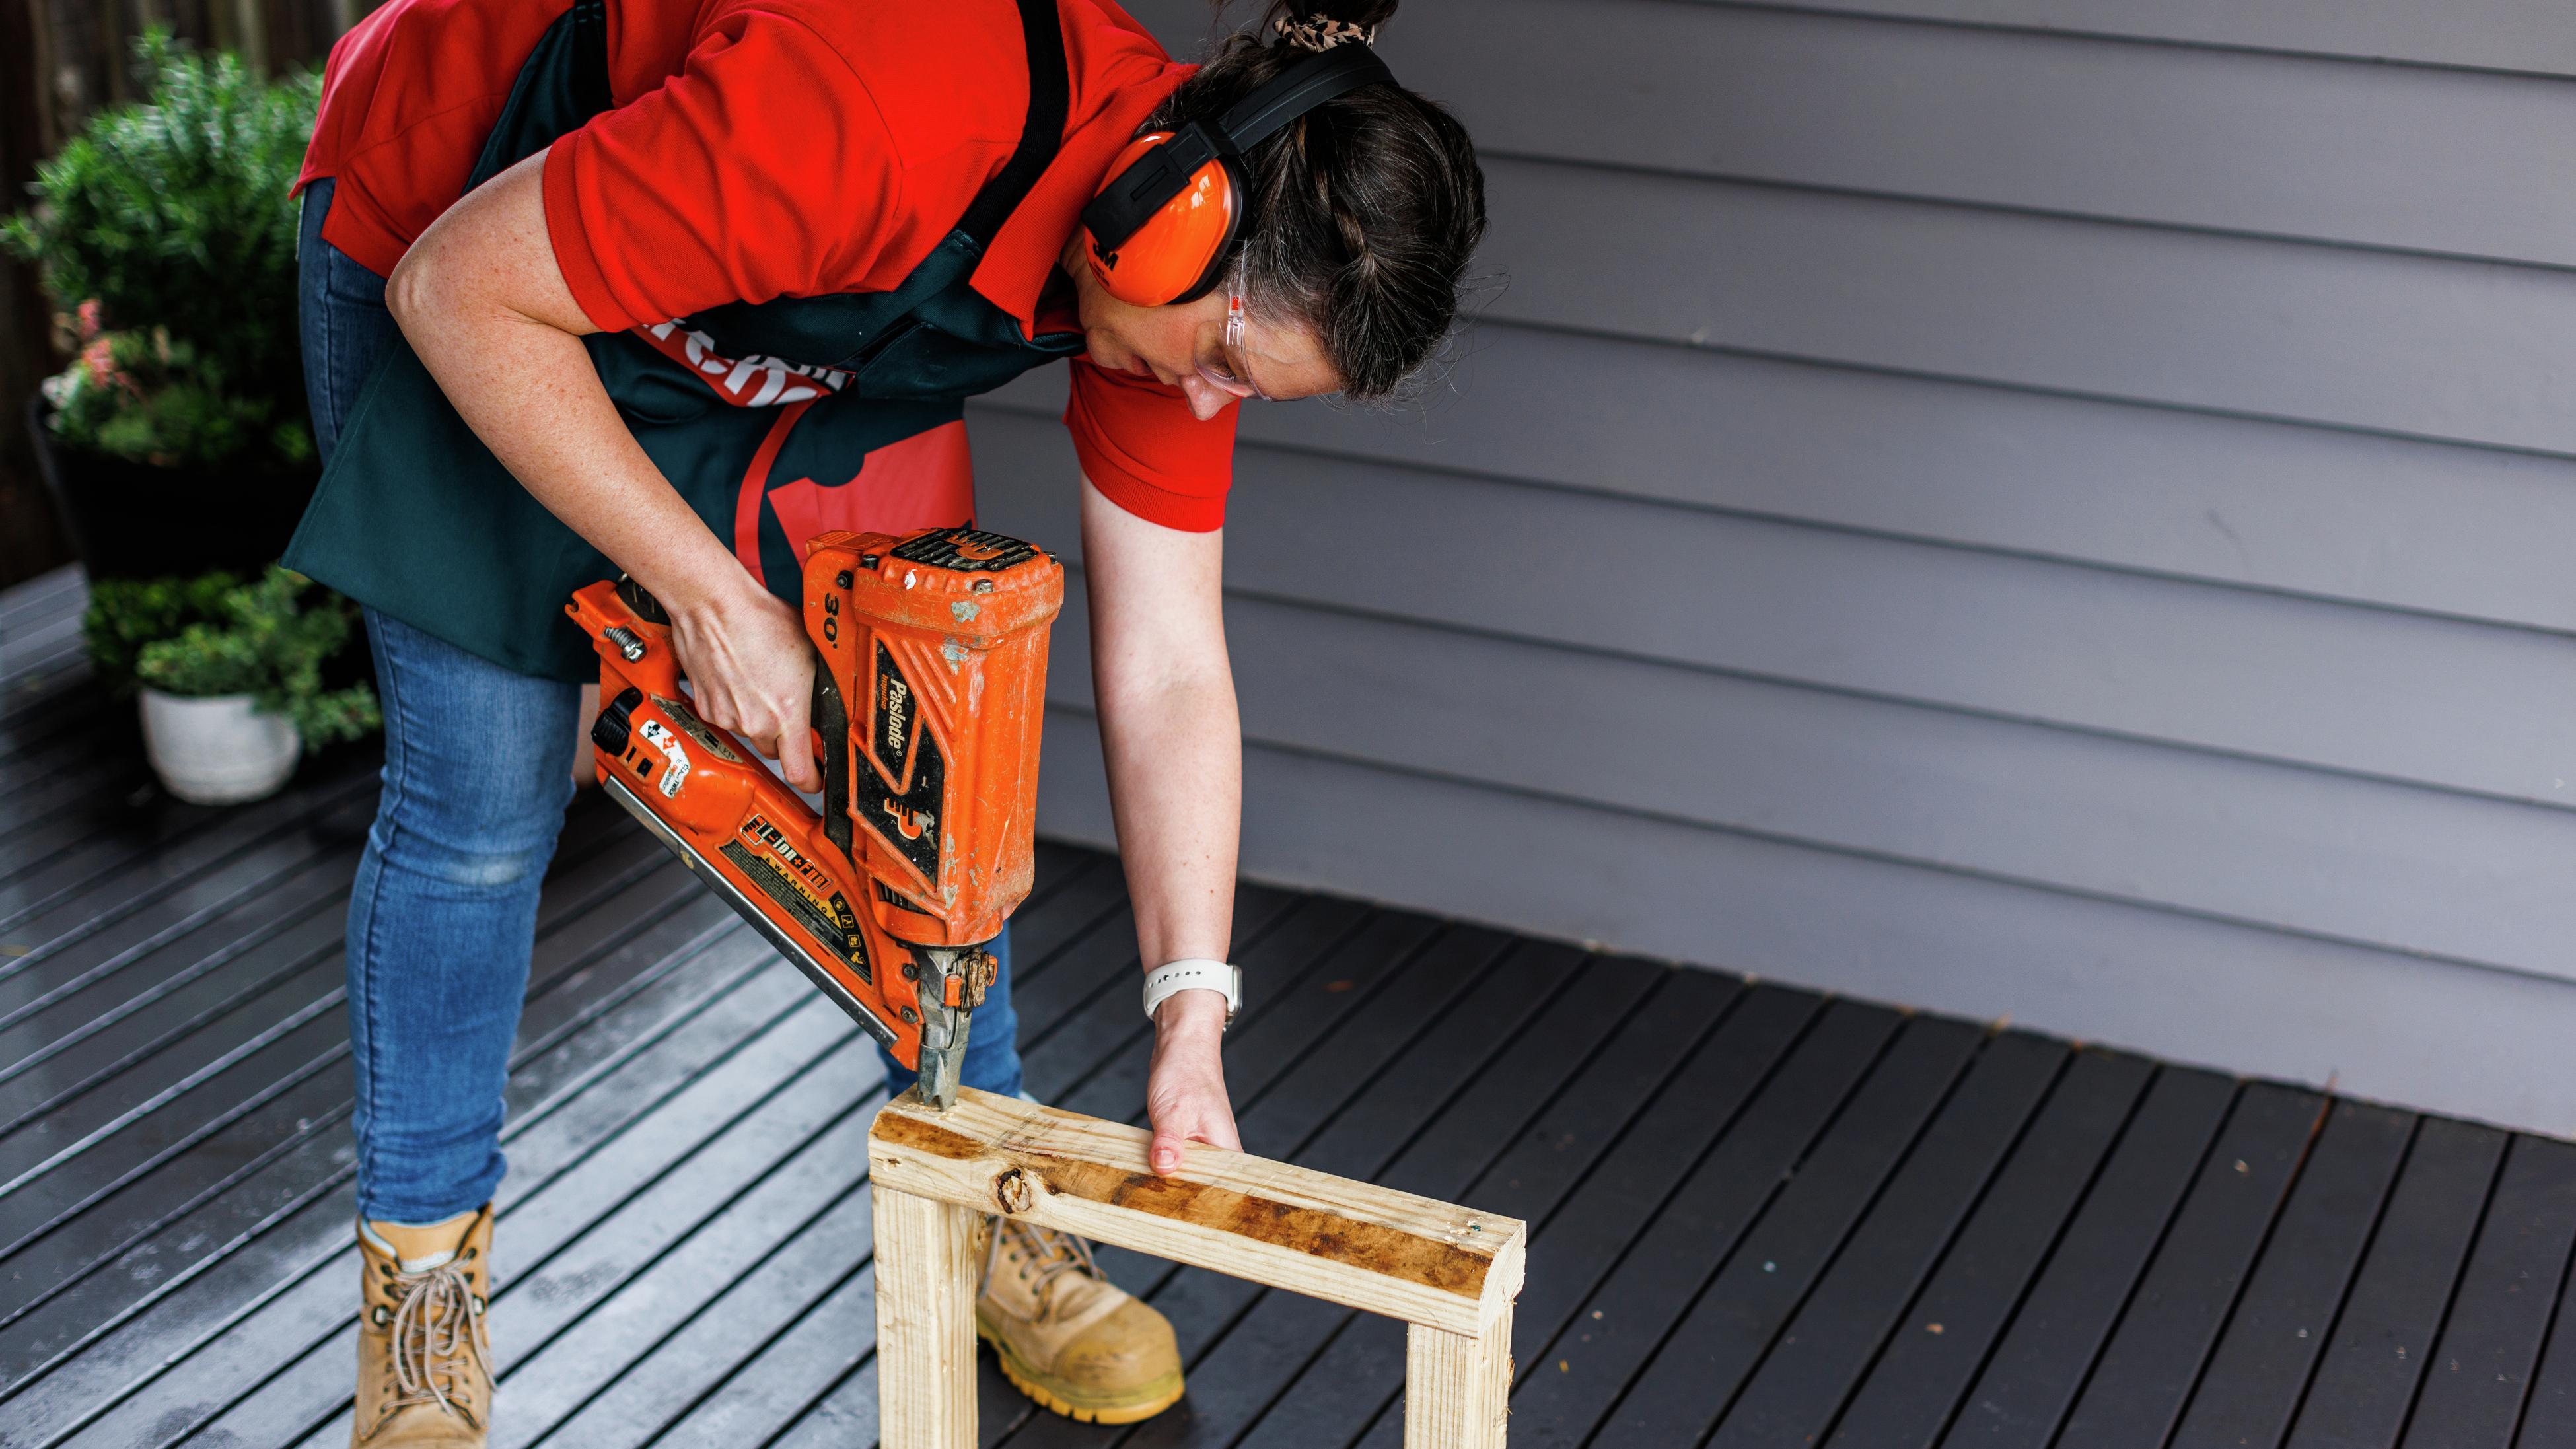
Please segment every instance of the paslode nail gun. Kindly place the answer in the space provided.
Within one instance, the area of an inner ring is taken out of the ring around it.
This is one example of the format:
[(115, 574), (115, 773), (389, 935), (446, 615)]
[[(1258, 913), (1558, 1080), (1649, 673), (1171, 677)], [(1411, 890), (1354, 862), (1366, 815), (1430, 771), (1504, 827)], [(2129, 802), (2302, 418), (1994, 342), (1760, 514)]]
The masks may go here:
[(812, 541), (803, 568), (803, 620), (817, 657), (811, 717), (823, 789), (819, 813), (769, 770), (741, 740), (701, 719), (682, 690), (667, 614), (630, 579), (581, 588), (566, 609), (591, 636), (601, 657), (600, 711), (591, 731), (601, 785), (842, 1008), (919, 1074), (922, 1096), (942, 1108), (954, 1102), (971, 1015), (994, 977), (988, 945), (1029, 890), (1048, 628), (1063, 602), (1063, 569), (1051, 554), (1000, 534), (951, 527), (907, 535), (827, 533)]

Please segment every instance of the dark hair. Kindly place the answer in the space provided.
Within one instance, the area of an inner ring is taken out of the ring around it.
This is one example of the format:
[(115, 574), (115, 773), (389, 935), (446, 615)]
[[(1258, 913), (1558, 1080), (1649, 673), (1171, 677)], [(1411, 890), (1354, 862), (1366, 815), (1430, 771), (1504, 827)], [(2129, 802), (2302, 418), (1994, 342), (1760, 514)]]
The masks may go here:
[[(1294, 320), (1314, 328), (1349, 397), (1365, 401), (1391, 398), (1439, 351), (1455, 320), (1466, 267), (1486, 224), (1482, 174), (1465, 128), (1443, 107), (1399, 85), (1371, 84), (1326, 102), (1247, 152), (1243, 158), (1253, 200), (1252, 223), (1236, 247), (1248, 308), (1267, 317)], [(1277, 39), (1274, 21), (1330, 20), (1373, 29), (1393, 14), (1399, 0), (1277, 0), (1253, 30), (1220, 40), (1207, 62), (1169, 97), (1146, 124), (1156, 130), (1214, 117), (1312, 52)]]

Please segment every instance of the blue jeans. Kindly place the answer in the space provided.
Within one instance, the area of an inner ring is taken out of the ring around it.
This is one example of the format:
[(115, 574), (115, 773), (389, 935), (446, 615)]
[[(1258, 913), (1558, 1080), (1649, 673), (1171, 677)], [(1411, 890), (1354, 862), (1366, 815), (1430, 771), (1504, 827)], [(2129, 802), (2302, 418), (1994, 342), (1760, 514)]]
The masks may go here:
[[(369, 608), (364, 613), (386, 725), (380, 802), (354, 882), (345, 943), (354, 1070), (359, 1209), (364, 1218), (413, 1225), (439, 1222), (489, 1201), (506, 1168), (499, 1143), (508, 1062), (529, 977), (539, 890), (573, 791), (571, 773), (580, 729), (579, 686), (516, 674)], [(299, 257), (300, 338), (318, 446), (326, 463), (382, 348), (395, 334), (380, 279), (320, 238), (334, 183), (324, 179), (305, 190)], [(962, 1077), (968, 1085), (1011, 1096), (1021, 1090), (1006, 933), (995, 949), (1003, 968), (973, 1021)], [(909, 1087), (913, 1076), (886, 1057), (891, 1091)]]

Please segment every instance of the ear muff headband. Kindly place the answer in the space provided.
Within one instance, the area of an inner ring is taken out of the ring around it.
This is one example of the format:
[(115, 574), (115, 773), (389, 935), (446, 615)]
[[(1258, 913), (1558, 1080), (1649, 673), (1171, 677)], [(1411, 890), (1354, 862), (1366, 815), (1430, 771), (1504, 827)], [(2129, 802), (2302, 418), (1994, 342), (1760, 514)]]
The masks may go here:
[(1156, 306), (1193, 300), (1215, 286), (1234, 242), (1249, 223), (1250, 191), (1240, 161), (1242, 153), (1317, 106), (1362, 86), (1395, 79), (1383, 62), (1364, 44), (1339, 44), (1294, 66), (1223, 113), (1213, 126), (1197, 121), (1132, 142), (1113, 163), (1110, 178), (1082, 213), (1091, 268), (1110, 294), (1133, 305)]

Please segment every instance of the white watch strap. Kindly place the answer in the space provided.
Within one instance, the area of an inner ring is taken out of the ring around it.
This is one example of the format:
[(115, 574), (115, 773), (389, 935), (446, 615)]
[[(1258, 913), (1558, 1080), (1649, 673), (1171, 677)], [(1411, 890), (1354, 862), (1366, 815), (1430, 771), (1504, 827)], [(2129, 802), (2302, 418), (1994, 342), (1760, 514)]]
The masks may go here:
[(1227, 1025), (1231, 1024), (1240, 1004), (1241, 969), (1228, 963), (1206, 958), (1191, 958), (1171, 962), (1146, 974), (1143, 989), (1144, 1011), (1150, 1019), (1164, 999), (1178, 992), (1193, 989), (1207, 989), (1221, 992), (1227, 1001)]

